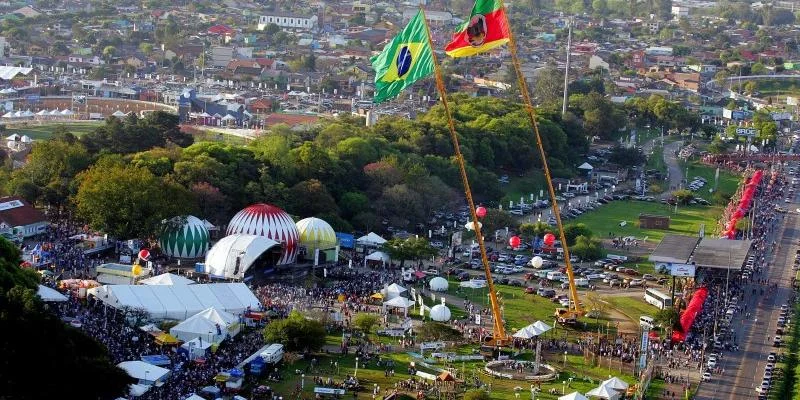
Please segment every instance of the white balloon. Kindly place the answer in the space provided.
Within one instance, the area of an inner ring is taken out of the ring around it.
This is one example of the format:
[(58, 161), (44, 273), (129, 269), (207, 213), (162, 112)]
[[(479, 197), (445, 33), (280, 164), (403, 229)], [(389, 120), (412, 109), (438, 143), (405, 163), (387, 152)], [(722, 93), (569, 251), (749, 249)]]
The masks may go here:
[(532, 258), (531, 263), (534, 268), (540, 268), (543, 264), (543, 260), (540, 256), (536, 256)]

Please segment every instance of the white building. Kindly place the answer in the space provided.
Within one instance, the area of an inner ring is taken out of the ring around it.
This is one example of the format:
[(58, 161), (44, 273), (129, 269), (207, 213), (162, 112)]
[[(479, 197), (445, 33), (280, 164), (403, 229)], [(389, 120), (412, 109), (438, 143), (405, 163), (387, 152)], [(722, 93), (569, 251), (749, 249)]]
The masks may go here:
[(677, 21), (681, 18), (688, 18), (689, 14), (689, 7), (685, 6), (679, 6), (673, 5), (671, 8), (671, 13)]
[(303, 16), (292, 14), (273, 14), (269, 15), (259, 16), (258, 30), (264, 30), (268, 24), (275, 24), (280, 27), (284, 28), (303, 29), (311, 30), (317, 27), (318, 18), (316, 15), (308, 16)]
[(45, 232), (48, 222), (45, 216), (35, 208), (19, 197), (0, 197), (0, 234), (8, 239), (21, 239), (40, 234)]

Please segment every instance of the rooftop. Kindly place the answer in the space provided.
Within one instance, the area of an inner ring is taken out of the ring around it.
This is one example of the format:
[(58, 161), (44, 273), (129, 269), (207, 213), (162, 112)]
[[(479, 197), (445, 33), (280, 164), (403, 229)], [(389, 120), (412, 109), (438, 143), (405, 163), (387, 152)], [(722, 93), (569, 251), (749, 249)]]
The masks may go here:
[(695, 236), (673, 235), (665, 235), (664, 237), (651, 254), (649, 260), (654, 262), (677, 263), (683, 264), (687, 262), (697, 246), (700, 238)]
[(703, 238), (694, 253), (693, 260), (698, 267), (740, 270), (744, 264), (752, 244), (752, 240), (740, 240), (718, 239)]
[(0, 197), (0, 222), (4, 222), (11, 227), (23, 226), (42, 222), (46, 222), (45, 216), (38, 210), (19, 197)]

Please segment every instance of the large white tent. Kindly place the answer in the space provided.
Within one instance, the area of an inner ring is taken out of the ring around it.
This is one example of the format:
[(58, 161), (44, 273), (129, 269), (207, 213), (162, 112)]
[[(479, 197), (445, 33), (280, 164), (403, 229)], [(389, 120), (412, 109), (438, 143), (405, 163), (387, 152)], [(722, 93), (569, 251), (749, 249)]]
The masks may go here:
[(608, 386), (602, 385), (598, 387), (591, 390), (586, 393), (587, 396), (596, 397), (609, 400), (615, 400), (619, 398), (619, 393), (616, 392), (616, 390)]
[(405, 315), (407, 315), (407, 310), (415, 304), (414, 302), (410, 300), (403, 297), (395, 297), (383, 303), (384, 313), (387, 308), (399, 308), (403, 309)]
[(389, 262), (390, 260), (390, 256), (384, 252), (380, 251), (375, 251), (367, 256), (364, 260), (371, 261), (379, 261), (385, 263)]
[(200, 316), (224, 327), (229, 336), (235, 336), (240, 332), (241, 326), (239, 322), (239, 318), (233, 314), (211, 307), (195, 315)]
[(383, 293), (387, 299), (392, 299), (401, 296), (401, 294), (407, 292), (407, 289), (395, 283), (393, 283), (387, 287), (384, 291), (386, 293)]
[(201, 340), (199, 337), (193, 339), (185, 342), (180, 346), (188, 352), (189, 359), (193, 360), (197, 358), (204, 357), (208, 348), (212, 346), (211, 342)]
[(626, 382), (617, 377), (612, 377), (602, 382), (600, 385), (601, 386), (609, 387), (615, 390), (627, 390), (629, 386)]
[(558, 400), (589, 400), (588, 398), (578, 392), (575, 392), (562, 396), (559, 397)]
[(228, 336), (223, 326), (215, 323), (198, 314), (189, 318), (170, 329), (170, 334), (175, 337), (183, 341), (188, 341), (200, 337), (202, 341), (207, 342), (220, 343)]
[(126, 371), (129, 376), (139, 381), (138, 383), (142, 385), (151, 385), (158, 381), (163, 381), (171, 371), (165, 368), (160, 367), (141, 361), (136, 360), (134, 361), (125, 361), (116, 365)]
[(205, 264), (206, 272), (212, 275), (228, 278), (242, 278), (245, 273), (260, 256), (265, 252), (277, 246), (280, 247), (280, 243), (266, 237), (246, 234), (234, 234), (224, 238), (219, 241), (211, 248), (206, 256)]
[(187, 285), (197, 283), (192, 280), (185, 277), (170, 273), (165, 273), (160, 275), (154, 276), (140, 281), (141, 284), (148, 285)]
[(37, 293), (41, 299), (45, 302), (64, 302), (68, 300), (68, 298), (56, 290), (49, 287), (43, 285), (39, 285), (38, 288)]
[(387, 241), (381, 237), (373, 232), (371, 232), (366, 235), (360, 237), (356, 240), (356, 244), (362, 246), (370, 246), (377, 247), (385, 243)]
[(152, 319), (162, 319), (183, 320), (210, 307), (237, 315), (243, 314), (248, 308), (258, 310), (261, 306), (257, 298), (244, 283), (217, 283), (213, 284), (175, 285), (106, 285), (90, 289), (88, 293), (109, 306), (118, 309), (125, 307), (132, 309), (144, 309)]

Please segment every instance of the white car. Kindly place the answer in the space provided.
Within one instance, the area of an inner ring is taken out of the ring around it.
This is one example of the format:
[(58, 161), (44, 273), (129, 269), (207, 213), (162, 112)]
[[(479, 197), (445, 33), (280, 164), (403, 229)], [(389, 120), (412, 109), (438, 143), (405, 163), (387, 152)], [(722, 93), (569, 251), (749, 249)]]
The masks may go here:
[(707, 367), (712, 369), (716, 367), (717, 363), (717, 361), (715, 357), (710, 357), (708, 361), (707, 362)]
[(704, 372), (702, 376), (702, 381), (710, 381), (712, 376), (710, 372)]
[(644, 280), (640, 279), (631, 279), (629, 283), (629, 286), (633, 287), (638, 286), (642, 286), (644, 282)]

